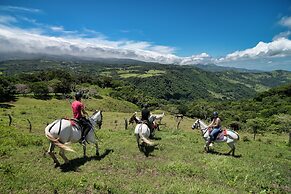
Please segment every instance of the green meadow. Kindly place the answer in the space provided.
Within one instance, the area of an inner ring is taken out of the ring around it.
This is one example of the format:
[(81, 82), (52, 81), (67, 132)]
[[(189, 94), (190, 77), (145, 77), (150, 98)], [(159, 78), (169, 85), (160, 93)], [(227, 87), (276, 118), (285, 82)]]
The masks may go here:
[[(213, 153), (205, 153), (203, 149), (204, 143), (200, 131), (191, 129), (194, 119), (184, 118), (181, 122), (179, 129), (176, 129), (176, 121), (174, 116), (167, 113), (162, 121), (161, 130), (156, 132), (158, 146), (152, 151), (148, 157), (138, 150), (133, 132), (135, 125), (130, 125), (125, 130), (125, 119), (129, 119), (133, 112), (140, 111), (138, 107), (128, 102), (105, 97), (101, 99), (93, 99), (83, 100), (91, 114), (95, 109), (102, 109), (104, 118), (102, 129), (95, 131), (98, 139), (101, 157), (94, 157), (94, 146), (89, 144), (87, 150), (88, 158), (84, 159), (82, 155), (82, 147), (78, 144), (70, 144), (77, 153), (66, 153), (71, 163), (54, 169), (53, 159), (45, 154), (49, 144), (44, 134), (44, 129), (47, 124), (59, 118), (71, 117), (70, 101), (53, 99), (49, 100), (38, 100), (26, 97), (20, 97), (16, 102), (1, 103), (0, 122), (0, 193), (291, 193), (291, 148), (287, 146), (288, 134), (283, 133), (277, 134), (269, 133), (259, 134), (253, 141), (253, 134), (242, 131), (238, 131), (240, 135), (235, 157), (225, 155), (229, 150), (227, 143), (215, 144)], [(9, 121), (8, 114), (12, 115), (12, 125), (8, 127)], [(28, 119), (31, 123), (32, 129), (30, 133)], [(161, 109), (155, 113), (162, 113)], [(59, 160), (63, 162), (59, 156)]]

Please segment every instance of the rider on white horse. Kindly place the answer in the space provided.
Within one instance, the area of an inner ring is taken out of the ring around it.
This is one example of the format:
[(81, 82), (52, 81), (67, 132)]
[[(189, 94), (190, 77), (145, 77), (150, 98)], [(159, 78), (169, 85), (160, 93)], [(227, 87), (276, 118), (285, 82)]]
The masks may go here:
[(141, 121), (146, 124), (147, 124), (150, 129), (151, 129), (151, 124), (149, 120), (149, 118), (151, 114), (149, 109), (148, 108), (148, 104), (144, 104), (143, 108), (144, 106), (144, 108), (141, 112)]
[(82, 133), (81, 142), (84, 146), (86, 142), (85, 141), (86, 137), (92, 126), (91, 126), (90, 122), (85, 116), (85, 115), (89, 116), (87, 112), (85, 111), (85, 107), (83, 103), (81, 102), (82, 94), (83, 93), (77, 92), (75, 95), (75, 100), (71, 105), (73, 113), (74, 120), (75, 119), (77, 119), (81, 125), (82, 129)]
[(208, 129), (213, 129), (210, 134), (210, 137), (207, 143), (207, 147), (208, 146), (214, 141), (215, 141), (219, 133), (222, 132), (221, 127), (221, 121), (219, 117), (218, 116), (218, 112), (213, 112), (213, 119), (211, 123), (208, 127)]

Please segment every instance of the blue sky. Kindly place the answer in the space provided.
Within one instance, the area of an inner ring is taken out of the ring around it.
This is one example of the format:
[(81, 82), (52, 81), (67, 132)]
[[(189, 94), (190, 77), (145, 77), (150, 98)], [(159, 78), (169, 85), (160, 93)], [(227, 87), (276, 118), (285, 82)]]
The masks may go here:
[(155, 0), (139, 1), (135, 0), (73, 1), (65, 0), (35, 1), (9, 1), (1, 0), (0, 5), (0, 43), (3, 42), (1, 51), (11, 52), (20, 51), (29, 53), (68, 54), (92, 58), (108, 57), (127, 58), (165, 63), (186, 64), (212, 64), (268, 70), (279, 69), (291, 70), (291, 45), (290, 41), (291, 27), (291, 1), (287, 0), (203, 0)]

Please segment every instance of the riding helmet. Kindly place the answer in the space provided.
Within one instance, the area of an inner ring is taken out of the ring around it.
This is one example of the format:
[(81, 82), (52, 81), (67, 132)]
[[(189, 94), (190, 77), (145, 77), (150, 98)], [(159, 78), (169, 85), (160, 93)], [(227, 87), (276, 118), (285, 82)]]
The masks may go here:
[(75, 95), (76, 100), (78, 100), (82, 98), (82, 93), (81, 92), (77, 92)]
[(218, 112), (213, 112), (213, 117), (218, 117)]

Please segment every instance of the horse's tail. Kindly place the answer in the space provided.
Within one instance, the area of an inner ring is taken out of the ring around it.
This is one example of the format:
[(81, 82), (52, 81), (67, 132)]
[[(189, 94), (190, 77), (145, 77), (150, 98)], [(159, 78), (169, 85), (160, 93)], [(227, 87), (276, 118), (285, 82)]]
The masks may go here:
[(139, 128), (138, 129), (138, 134), (142, 141), (148, 145), (150, 146), (154, 146), (157, 144), (153, 142), (146, 138), (142, 133), (142, 125), (147, 125), (145, 124), (140, 124)]
[(59, 138), (56, 138), (51, 135), (47, 130), (45, 133), (45, 134), (48, 139), (54, 144), (60, 148), (65, 150), (68, 151), (75, 152), (71, 147), (64, 144), (59, 141)]
[(227, 135), (230, 137), (235, 140), (239, 140), (239, 134), (236, 132), (231, 130), (227, 130)]
[(140, 133), (139, 135), (142, 141), (150, 146), (156, 146), (157, 144), (151, 141), (145, 137)]

